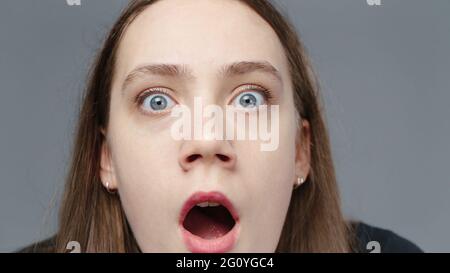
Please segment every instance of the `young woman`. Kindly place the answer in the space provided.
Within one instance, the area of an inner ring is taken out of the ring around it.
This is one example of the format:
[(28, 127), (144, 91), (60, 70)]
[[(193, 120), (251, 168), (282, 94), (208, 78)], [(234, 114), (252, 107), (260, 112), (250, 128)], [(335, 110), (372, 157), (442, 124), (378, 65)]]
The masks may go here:
[[(31, 251), (67, 252), (66, 245), (71, 241), (78, 241), (83, 252), (365, 252), (368, 241), (378, 241), (382, 252), (399, 251), (421, 251), (415, 245), (389, 231), (346, 221), (342, 214), (328, 136), (319, 102), (318, 86), (302, 45), (294, 29), (269, 2), (261, 0), (188, 0), (138, 0), (130, 2), (112, 28), (94, 64), (81, 109), (74, 146), (73, 158), (60, 211), (59, 228), (55, 237), (22, 250)], [(278, 146), (270, 151), (261, 151), (261, 140), (235, 140), (175, 139), (171, 133), (176, 120), (170, 112), (177, 104), (195, 108), (195, 98), (201, 98), (203, 103), (240, 108), (248, 116), (257, 115), (261, 105), (278, 105)]]

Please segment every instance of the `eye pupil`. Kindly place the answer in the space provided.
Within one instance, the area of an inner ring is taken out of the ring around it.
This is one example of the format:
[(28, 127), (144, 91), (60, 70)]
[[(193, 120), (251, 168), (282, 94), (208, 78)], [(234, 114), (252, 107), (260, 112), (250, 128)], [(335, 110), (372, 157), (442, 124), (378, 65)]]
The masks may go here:
[(167, 106), (167, 100), (162, 96), (158, 95), (153, 97), (150, 102), (150, 107), (154, 110), (156, 111), (165, 109)]
[(254, 107), (257, 103), (257, 99), (254, 95), (250, 94), (246, 94), (240, 98), (240, 104), (245, 107)]

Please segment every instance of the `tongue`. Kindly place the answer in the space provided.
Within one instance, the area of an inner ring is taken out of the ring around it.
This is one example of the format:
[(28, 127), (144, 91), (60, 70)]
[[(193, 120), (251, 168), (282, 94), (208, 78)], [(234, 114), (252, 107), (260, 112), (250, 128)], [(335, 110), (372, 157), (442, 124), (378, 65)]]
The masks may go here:
[(225, 235), (234, 225), (234, 221), (226, 208), (222, 206), (201, 208), (201, 207), (196, 206), (192, 209), (191, 209), (187, 215), (183, 224), (185, 229), (186, 229), (193, 234), (198, 236), (204, 239), (212, 239), (221, 237)]

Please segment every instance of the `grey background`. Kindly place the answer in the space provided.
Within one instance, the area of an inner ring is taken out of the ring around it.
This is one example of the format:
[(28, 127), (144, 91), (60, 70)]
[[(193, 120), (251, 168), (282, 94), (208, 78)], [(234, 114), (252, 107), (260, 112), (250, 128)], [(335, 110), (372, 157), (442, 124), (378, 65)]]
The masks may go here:
[[(320, 78), (345, 213), (349, 217), (392, 230), (413, 241), (426, 251), (441, 252), (450, 250), (450, 177), (450, 120), (450, 72), (450, 0), (382, 0), (382, 6), (368, 6), (365, 0), (278, 0), (280, 5), (295, 24), (309, 52)], [(52, 234), (56, 226), (56, 212), (70, 153), (76, 111), (85, 81), (87, 70), (102, 39), (126, 1), (81, 0), (82, 6), (67, 6), (66, 0), (2, 0), (0, 4), (0, 244), (0, 252), (10, 251)]]

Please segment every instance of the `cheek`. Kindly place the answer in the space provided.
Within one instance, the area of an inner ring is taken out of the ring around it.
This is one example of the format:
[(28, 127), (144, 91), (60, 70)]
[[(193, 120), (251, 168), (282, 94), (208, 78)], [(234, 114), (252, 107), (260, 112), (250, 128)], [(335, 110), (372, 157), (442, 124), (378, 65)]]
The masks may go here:
[(241, 174), (245, 181), (245, 185), (241, 185), (241, 190), (245, 190), (245, 197), (242, 197), (242, 203), (245, 204), (244, 212), (248, 212), (242, 218), (246, 225), (250, 227), (251, 234), (243, 233), (250, 238), (253, 245), (244, 245), (243, 248), (253, 249), (255, 251), (274, 251), (277, 245), (283, 226), (290, 201), (292, 192), (295, 174), (295, 128), (288, 115), (284, 117), (280, 114), (280, 140), (278, 148), (274, 151), (260, 151), (260, 145), (246, 145), (243, 143), (236, 143), (236, 149), (240, 163)]
[(171, 176), (174, 172), (166, 171), (173, 169), (177, 163), (175, 145), (171, 143), (165, 138), (154, 137), (150, 138), (133, 136), (119, 141), (115, 146), (114, 155), (115, 171), (118, 181), (118, 187), (121, 192), (137, 191), (138, 192), (144, 190), (157, 194), (160, 192), (168, 192), (171, 188)]
[[(240, 170), (239, 176), (243, 180), (241, 185), (242, 189), (246, 191), (246, 200), (242, 201), (247, 206), (246, 211), (252, 212), (257, 211), (267, 213), (271, 215), (279, 215), (282, 211), (286, 209), (289, 202), (293, 184), (294, 170), (294, 154), (292, 151), (292, 146), (287, 146), (285, 141), (280, 141), (279, 147), (276, 151), (264, 152), (259, 151), (259, 145), (252, 146), (250, 145), (243, 147), (244, 143), (235, 145), (238, 152), (238, 160), (242, 163), (239, 164)], [(253, 151), (249, 151), (251, 146)]]
[(164, 184), (162, 179), (169, 179), (170, 172), (164, 171), (172, 168), (177, 163), (176, 158), (176, 144), (170, 136), (170, 132), (164, 122), (157, 123), (136, 121), (131, 118), (119, 118), (115, 119), (111, 126), (111, 144), (115, 172), (118, 177), (118, 186), (124, 190), (135, 188), (142, 189), (146, 189), (150, 187), (160, 191), (165, 190), (166, 185)]
[(115, 105), (117, 110), (111, 114), (109, 133), (113, 160), (115, 172), (119, 189), (122, 195), (146, 195), (146, 200), (155, 200), (155, 198), (147, 198), (153, 195), (162, 196), (170, 192), (173, 172), (167, 171), (176, 167), (177, 161), (177, 145), (170, 134), (170, 121), (165, 117), (158, 120), (151, 120), (142, 114), (137, 114), (137, 110), (130, 113), (128, 109), (120, 105)]
[[(176, 227), (174, 223), (177, 209), (177, 197), (180, 193), (176, 192), (177, 188), (177, 173), (173, 171), (178, 167), (177, 154), (177, 145), (172, 139), (167, 131), (157, 127), (139, 125), (131, 121), (123, 122), (116, 120), (116, 124), (111, 126), (111, 143), (114, 168), (122, 205), (138, 242), (144, 246), (151, 246), (155, 249), (163, 250), (169, 245), (167, 238), (163, 240), (161, 236), (152, 236), (152, 234), (165, 234), (170, 233), (175, 234), (176, 230), (169, 230)], [(173, 217), (169, 219), (168, 215)]]
[(292, 178), (294, 177), (295, 169), (295, 145), (296, 129), (293, 122), (294, 116), (290, 111), (284, 110), (286, 111), (280, 111), (278, 122), (278, 132), (271, 131), (271, 138), (273, 139), (277, 135), (278, 141), (276, 150), (270, 151), (261, 151), (261, 141), (260, 145), (252, 146), (251, 150), (245, 147), (237, 148), (239, 155), (242, 164), (246, 164), (249, 170), (252, 170), (252, 174), (256, 176), (254, 181), (258, 181), (258, 185), (268, 192), (271, 192), (271, 190), (284, 191), (283, 189), (289, 189), (293, 183)]

